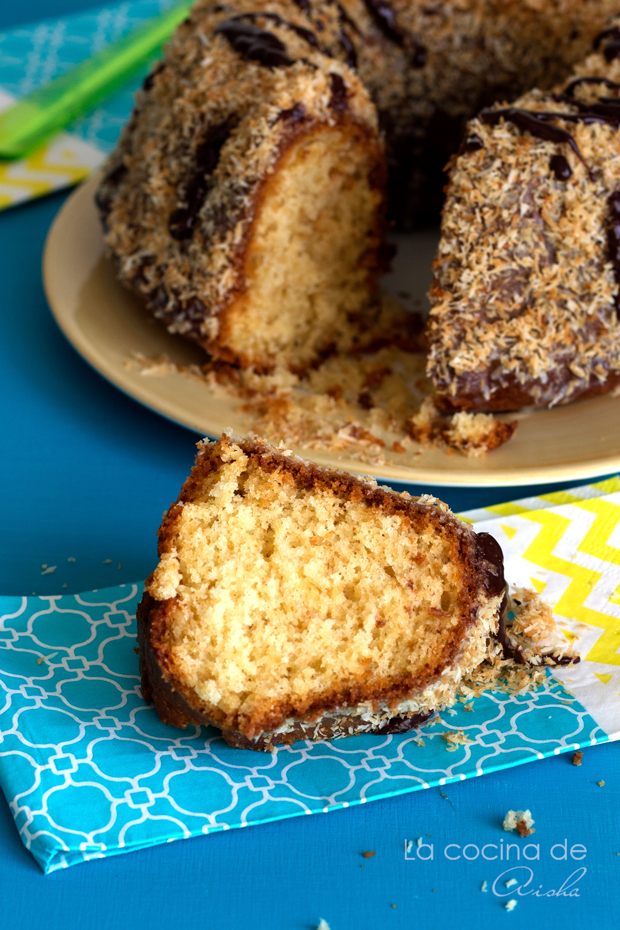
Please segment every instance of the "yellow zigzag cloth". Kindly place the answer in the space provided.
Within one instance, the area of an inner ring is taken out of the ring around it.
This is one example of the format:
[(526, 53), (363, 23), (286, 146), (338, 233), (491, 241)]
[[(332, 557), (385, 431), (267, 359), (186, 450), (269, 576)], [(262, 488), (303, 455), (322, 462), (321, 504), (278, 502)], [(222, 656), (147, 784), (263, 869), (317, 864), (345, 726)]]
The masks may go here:
[[(76, 184), (89, 175), (93, 169), (100, 165), (105, 156), (101, 150), (68, 133), (62, 133), (25, 158), (14, 161), (0, 161), (0, 210), (31, 200)], [(0, 90), (0, 111), (6, 108), (13, 103), (13, 98)]]
[(564, 682), (602, 727), (613, 733), (620, 725), (620, 478), (616, 477), (600, 483), (469, 512), (464, 516), (477, 526), (484, 521), (484, 530), (495, 536), (502, 546), (506, 559), (506, 574), (512, 584), (543, 592), (567, 638), (577, 639), (582, 661), (579, 665), (554, 669), (554, 675)]

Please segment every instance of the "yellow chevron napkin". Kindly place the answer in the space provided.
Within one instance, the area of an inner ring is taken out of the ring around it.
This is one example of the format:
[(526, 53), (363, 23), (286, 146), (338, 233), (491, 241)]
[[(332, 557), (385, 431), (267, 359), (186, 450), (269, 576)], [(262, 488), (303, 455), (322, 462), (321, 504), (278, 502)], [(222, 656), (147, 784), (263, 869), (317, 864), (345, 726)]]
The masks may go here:
[(499, 542), (504, 552), (508, 578), (512, 585), (533, 589), (543, 594), (552, 608), (560, 629), (569, 640), (576, 640), (582, 660), (579, 664), (554, 669), (552, 674), (563, 682), (598, 723), (611, 735), (620, 732), (620, 476), (603, 482), (468, 512), (462, 515), (478, 529), (490, 532)]
[[(63, 132), (27, 157), (16, 161), (0, 161), (0, 210), (47, 194), (74, 185), (89, 175), (91, 171), (100, 165), (106, 156), (102, 151), (72, 134)], [(14, 103), (14, 98), (0, 90), (0, 111)]]

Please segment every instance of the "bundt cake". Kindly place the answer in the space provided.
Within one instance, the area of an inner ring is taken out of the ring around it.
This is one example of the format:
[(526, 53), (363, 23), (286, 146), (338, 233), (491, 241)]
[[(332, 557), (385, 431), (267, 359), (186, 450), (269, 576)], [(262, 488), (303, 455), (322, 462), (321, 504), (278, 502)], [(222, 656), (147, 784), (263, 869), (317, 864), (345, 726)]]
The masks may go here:
[(376, 482), (314, 465), (257, 440), (234, 440), (225, 434), (219, 442), (201, 442), (194, 468), (159, 529), (159, 564), (148, 580), (138, 614), (142, 690), (145, 699), (153, 701), (162, 720), (174, 726), (210, 724), (220, 728), (226, 741), (233, 746), (264, 750), (299, 739), (336, 738), (353, 734), (403, 732), (425, 720), (432, 712), (454, 702), (459, 681), (493, 651), (505, 588), (501, 548), (489, 534), (477, 534), (433, 497), (415, 498), (376, 486)]
[(459, 155), (453, 159), (443, 215), (441, 241), (435, 265), (429, 333), (428, 369), (443, 409), (499, 411), (531, 406), (550, 406), (610, 391), (620, 381), (620, 16), (597, 39), (595, 52), (579, 65), (571, 77), (548, 92), (533, 90), (511, 103), (484, 109), (470, 124)]
[(122, 281), (143, 296), (150, 310), (174, 332), (195, 340), (216, 358), (264, 372), (281, 363), (302, 372), (330, 350), (347, 350), (377, 315), (377, 280), (389, 260), (384, 245), (387, 164), (389, 216), (404, 225), (427, 210), (421, 200), (437, 203), (445, 161), (458, 142), (464, 123), (483, 105), (532, 86), (550, 87), (582, 57), (618, 0), (460, 0), (446, 3), (423, 0), (237, 0), (216, 4), (199, 0), (137, 97), (135, 110), (107, 167), (98, 197), (108, 245)]

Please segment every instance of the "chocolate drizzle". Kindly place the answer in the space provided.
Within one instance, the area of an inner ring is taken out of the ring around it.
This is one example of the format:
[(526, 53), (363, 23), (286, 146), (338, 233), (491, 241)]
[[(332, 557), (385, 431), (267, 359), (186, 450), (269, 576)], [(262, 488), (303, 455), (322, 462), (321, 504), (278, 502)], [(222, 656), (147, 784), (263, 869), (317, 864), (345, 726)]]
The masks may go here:
[(469, 134), (463, 141), (459, 150), (459, 154), (464, 154), (474, 152), (484, 148), (484, 144), (481, 138), (476, 134)]
[[(594, 180), (593, 174), (583, 157), (573, 136), (567, 130), (555, 125), (552, 121), (589, 124), (597, 123), (610, 125), (616, 128), (620, 127), (620, 97), (601, 96), (598, 101), (587, 103), (577, 98), (574, 93), (579, 86), (603, 86), (611, 90), (620, 90), (620, 84), (603, 77), (587, 76), (575, 79), (568, 84), (563, 94), (554, 96), (553, 101), (568, 104), (578, 112), (529, 111), (513, 107), (498, 109), (483, 109), (480, 114), (480, 120), (489, 125), (496, 125), (503, 119), (542, 140), (568, 144), (587, 170), (590, 179)], [(572, 172), (564, 156), (555, 154), (550, 161), (550, 165), (558, 180), (567, 180)]]
[(609, 63), (620, 55), (620, 29), (615, 26), (602, 31), (595, 39), (593, 47), (596, 51), (607, 38), (612, 40), (604, 46), (603, 55)]
[[(268, 12), (257, 12), (240, 14), (231, 18), (230, 22), (240, 22), (244, 20), (252, 22), (259, 18), (268, 20), (279, 26), (286, 28), (292, 31), (314, 48), (319, 49), (319, 45), (316, 37), (312, 31), (283, 19), (279, 14)], [(271, 35), (271, 33), (266, 33), (266, 35)]]
[(115, 189), (128, 170), (124, 162), (120, 162), (119, 164), (109, 171), (102, 181), (94, 199), (99, 210), (104, 224), (105, 225), (108, 215), (111, 209)]
[(357, 51), (349, 37), (342, 29), (338, 36), (338, 40), (342, 46), (345, 53), (345, 60), (348, 66), (354, 69), (356, 69), (358, 61)]
[(620, 188), (611, 194), (608, 199), (608, 206), (610, 214), (607, 239), (608, 245), (608, 257), (613, 267), (615, 280), (618, 287), (614, 302), (617, 317), (620, 319)]
[(557, 180), (562, 181), (568, 180), (572, 174), (572, 170), (566, 158), (560, 154), (556, 154), (551, 157), (549, 164)]
[(338, 112), (342, 112), (348, 108), (348, 91), (345, 83), (341, 76), (331, 71), (329, 75), (331, 88), (331, 94), (329, 104), (329, 108)]
[(347, 64), (353, 69), (357, 69), (358, 57), (357, 52), (351, 39), (345, 31), (345, 27), (350, 28), (360, 36), (360, 31), (355, 23), (343, 8), (340, 3), (336, 3), (340, 27), (340, 31), (338, 35), (338, 39), (345, 53), (345, 59)]
[(155, 77), (165, 69), (167, 63), (160, 61), (146, 77), (143, 82), (142, 89), (147, 92), (151, 89), (154, 83)]
[(291, 123), (298, 123), (307, 118), (307, 112), (305, 106), (301, 103), (295, 103), (292, 108), (285, 109), (280, 112), (274, 121), (274, 124), (280, 121)]
[(504, 561), (501, 547), (494, 537), (487, 533), (476, 533), (476, 545), (478, 558), (486, 563), (486, 570), (484, 582), (484, 586), (490, 597), (497, 596), (503, 592), (505, 597), (506, 584), (504, 574)]
[(620, 84), (604, 77), (591, 76), (588, 76), (575, 79), (569, 83), (564, 92), (563, 98), (571, 98), (571, 104), (574, 100), (574, 93), (576, 88), (582, 85), (603, 85), (610, 89), (620, 90)]
[(287, 54), (285, 45), (275, 36), (269, 32), (248, 24), (229, 19), (218, 25), (214, 33), (224, 35), (229, 42), (233, 50), (248, 60), (255, 61), (266, 67), (290, 66), (294, 64)]
[(528, 111), (513, 107), (501, 109), (485, 109), (480, 112), (480, 119), (487, 125), (497, 125), (502, 118), (511, 123), (523, 131), (527, 131), (534, 136), (542, 140), (568, 144), (587, 170), (590, 180), (594, 180), (593, 173), (585, 161), (573, 137), (568, 131), (548, 121), (555, 119), (561, 119), (576, 122), (586, 122), (595, 120), (590, 120), (582, 114), (567, 114), (561, 113)]
[(496, 637), (502, 648), (505, 657), (516, 658), (511, 644), (508, 639), (506, 630), (508, 617), (508, 595), (506, 589), (504, 593), (502, 601), (500, 605), (498, 629)]
[(364, 0), (364, 4), (375, 24), (385, 37), (400, 47), (409, 51), (411, 55), (411, 64), (416, 68), (422, 68), (427, 62), (427, 49), (419, 41), (399, 27), (396, 22), (396, 18), (393, 10), (386, 0)]
[(230, 118), (222, 123), (210, 129), (205, 138), (199, 145), (196, 151), (195, 160), (196, 172), (187, 185), (183, 198), (183, 205), (172, 211), (169, 218), (168, 226), (171, 236), (179, 241), (191, 238), (193, 233), (198, 215), (204, 203), (211, 186), (211, 176), (217, 167), (222, 149), (229, 137), (237, 122), (236, 118)]
[(407, 732), (426, 722), (431, 717), (433, 712), (430, 711), (425, 713), (417, 714), (410, 716), (395, 716), (382, 726), (372, 730), (375, 735), (387, 735)]

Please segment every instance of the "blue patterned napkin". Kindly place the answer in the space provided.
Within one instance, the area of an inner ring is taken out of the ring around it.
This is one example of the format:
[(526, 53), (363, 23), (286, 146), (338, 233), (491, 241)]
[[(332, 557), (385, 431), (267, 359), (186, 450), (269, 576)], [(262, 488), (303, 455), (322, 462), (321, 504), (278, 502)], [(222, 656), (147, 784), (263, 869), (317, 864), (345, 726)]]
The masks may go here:
[[(331, 742), (299, 742), (270, 754), (229, 748), (213, 728), (174, 729), (164, 725), (141, 695), (135, 644), (135, 614), (143, 586), (125, 585), (79, 595), (0, 598), (0, 782), (23, 841), (46, 873), (88, 860), (196, 835), (338, 808), (465, 779), (620, 737), (620, 657), (612, 648), (620, 631), (619, 549), (613, 544), (620, 524), (620, 479), (479, 511), (469, 517), (499, 539), (505, 548), (507, 575), (510, 581), (543, 589), (567, 638), (579, 637), (583, 662), (556, 672), (571, 688), (551, 676), (534, 694), (488, 693), (473, 701), (473, 712), (458, 704), (418, 731), (390, 736), (365, 735)], [(463, 735), (456, 745), (444, 736), (460, 731)]]
[[(142, 586), (125, 585), (88, 594), (0, 599), (0, 781), (23, 841), (46, 873), (88, 860), (178, 839), (303, 814), (325, 812), (401, 793), (448, 783), (609, 739), (588, 712), (551, 678), (537, 693), (518, 697), (495, 693), (476, 699), (473, 713), (459, 707), (418, 732), (380, 737), (366, 735), (332, 742), (300, 742), (271, 754), (230, 748), (212, 728), (173, 729), (161, 723), (153, 707), (142, 700), (135, 652), (135, 614)], [(440, 734), (461, 729), (471, 741), (452, 750)]]

